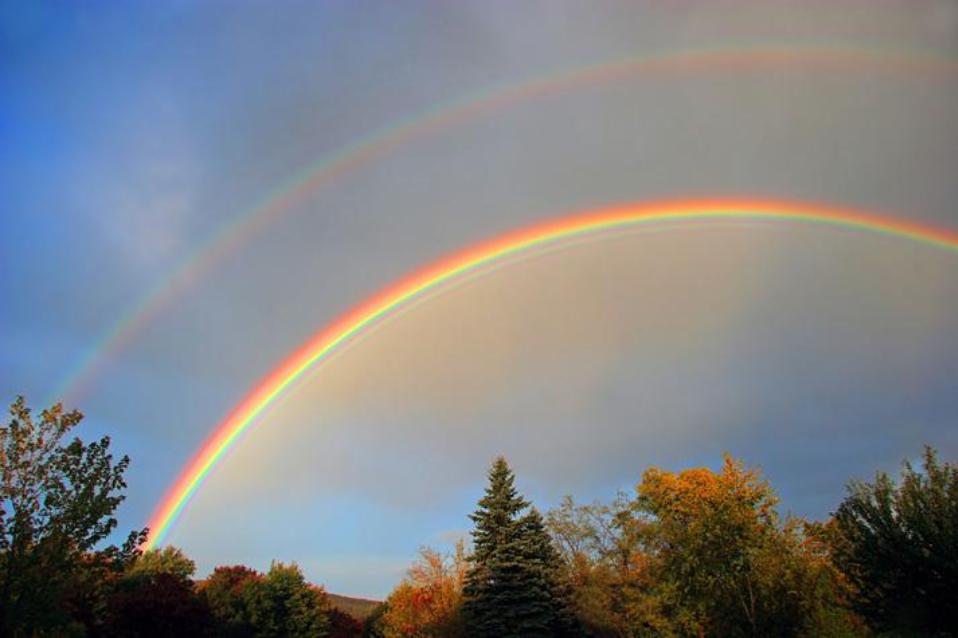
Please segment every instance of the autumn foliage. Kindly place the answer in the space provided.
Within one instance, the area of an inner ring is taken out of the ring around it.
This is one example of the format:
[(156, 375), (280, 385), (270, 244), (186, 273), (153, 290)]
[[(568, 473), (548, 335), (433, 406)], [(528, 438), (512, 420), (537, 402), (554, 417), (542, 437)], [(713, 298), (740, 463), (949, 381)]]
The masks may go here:
[[(328, 637), (610, 637), (838, 637), (955, 635), (958, 566), (958, 469), (927, 448), (920, 471), (906, 462), (899, 480), (879, 472), (873, 482), (854, 481), (832, 517), (820, 523), (780, 514), (778, 497), (758, 470), (726, 455), (720, 468), (646, 469), (632, 492), (618, 494), (612, 501), (578, 504), (569, 497), (543, 517), (516, 489), (514, 474), (502, 457), (490, 469), (488, 486), (473, 514), (472, 548), (460, 542), (450, 555), (425, 548), (387, 600), (363, 621), (335, 607), (322, 587), (309, 583), (295, 564), (273, 563), (265, 573), (241, 565), (216, 568), (205, 580), (194, 580), (195, 563), (174, 546), (140, 553), (144, 530), (131, 532), (122, 546), (102, 546), (118, 524), (113, 514), (122, 501), (127, 457), (113, 458), (107, 437), (88, 444), (66, 436), (83, 418), (56, 405), (35, 417), (19, 398), (0, 434), (0, 634), (6, 636), (199, 636), (215, 638)], [(374, 602), (351, 599), (370, 609)]]
[(409, 569), (406, 577), (389, 596), (386, 602), (386, 609), (380, 620), (380, 629), (383, 635), (388, 638), (403, 636), (415, 637), (464, 635), (459, 614), (462, 602), (463, 586), (468, 565), (463, 544), (460, 540), (451, 556), (447, 556), (428, 548), (420, 550), (420, 557)]
[(727, 456), (719, 472), (700, 467), (672, 473), (655, 467), (646, 470), (632, 497), (622, 494), (613, 503), (578, 506), (569, 498), (548, 516), (550, 528), (563, 555), (577, 613), (590, 636), (827, 636), (860, 636), (862, 623), (842, 606), (845, 583), (831, 563), (818, 538), (811, 535), (806, 525), (797, 519), (779, 520), (776, 495), (758, 472)]

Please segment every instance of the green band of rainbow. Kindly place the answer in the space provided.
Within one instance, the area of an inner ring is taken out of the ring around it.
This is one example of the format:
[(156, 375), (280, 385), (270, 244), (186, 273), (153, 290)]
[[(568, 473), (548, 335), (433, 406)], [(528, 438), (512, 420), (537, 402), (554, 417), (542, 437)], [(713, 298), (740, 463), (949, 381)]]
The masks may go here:
[(882, 216), (852, 210), (773, 201), (747, 200), (697, 200), (654, 204), (620, 206), (560, 218), (515, 231), (465, 249), (438, 260), (388, 287), (324, 327), (256, 384), (216, 428), (161, 501), (149, 523), (150, 534), (145, 546), (150, 549), (161, 542), (198, 488), (227, 451), (267, 408), (304, 375), (324, 362), (341, 346), (425, 295), (438, 292), (477, 271), (526, 252), (555, 246), (559, 242), (601, 233), (622, 231), (644, 225), (740, 221), (825, 225), (892, 236), (951, 251), (958, 251), (958, 233)]

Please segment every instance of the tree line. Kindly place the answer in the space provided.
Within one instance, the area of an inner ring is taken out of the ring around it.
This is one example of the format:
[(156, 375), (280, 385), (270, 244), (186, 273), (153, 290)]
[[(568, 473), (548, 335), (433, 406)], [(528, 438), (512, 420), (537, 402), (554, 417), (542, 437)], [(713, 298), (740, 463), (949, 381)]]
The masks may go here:
[(958, 625), (958, 465), (940, 463), (934, 450), (927, 447), (918, 470), (906, 461), (898, 482), (880, 471), (873, 482), (851, 481), (847, 496), (825, 523), (779, 514), (777, 495), (758, 470), (726, 455), (720, 471), (700, 467), (674, 473), (653, 467), (644, 472), (633, 494), (620, 494), (609, 503), (577, 504), (570, 496), (543, 517), (517, 493), (512, 472), (503, 458), (497, 459), (490, 470), (487, 490), (474, 514), (473, 551), (468, 557), (461, 546), (448, 558), (427, 549), (387, 600), (373, 628), (378, 636), (458, 637), (583, 636), (618, 638), (651, 636), (813, 636), (817, 637), (918, 636), (953, 636)]
[(570, 496), (543, 515), (518, 492), (513, 471), (501, 456), (492, 463), (485, 492), (471, 516), (473, 528), (469, 547), (461, 540), (450, 555), (425, 548), (395, 589), (366, 619), (358, 619), (334, 606), (322, 587), (309, 583), (295, 564), (273, 563), (265, 574), (241, 565), (217, 567), (206, 579), (194, 580), (195, 564), (176, 547), (140, 552), (147, 530), (132, 530), (121, 545), (103, 545), (118, 527), (114, 514), (124, 497), (127, 457), (114, 458), (108, 437), (88, 443), (68, 436), (83, 417), (56, 405), (35, 416), (19, 397), (0, 431), (0, 636), (48, 636), (371, 637), (457, 637), (826, 636), (952, 636), (958, 626), (958, 466), (940, 462), (932, 448), (926, 448), (920, 468), (905, 462), (898, 480), (879, 471), (873, 481), (851, 481), (846, 497), (823, 523), (779, 514), (777, 495), (758, 470), (726, 455), (718, 472), (702, 467), (673, 472), (653, 467), (644, 471), (633, 493), (621, 493), (609, 502), (576, 503)]

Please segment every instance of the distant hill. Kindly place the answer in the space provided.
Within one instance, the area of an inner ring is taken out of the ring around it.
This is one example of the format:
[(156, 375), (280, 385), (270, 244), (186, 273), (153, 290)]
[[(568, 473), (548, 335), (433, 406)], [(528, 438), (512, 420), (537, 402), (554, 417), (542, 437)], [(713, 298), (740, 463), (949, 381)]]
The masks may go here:
[(382, 601), (378, 601), (344, 596), (328, 593), (327, 594), (333, 606), (343, 612), (361, 621), (365, 620)]

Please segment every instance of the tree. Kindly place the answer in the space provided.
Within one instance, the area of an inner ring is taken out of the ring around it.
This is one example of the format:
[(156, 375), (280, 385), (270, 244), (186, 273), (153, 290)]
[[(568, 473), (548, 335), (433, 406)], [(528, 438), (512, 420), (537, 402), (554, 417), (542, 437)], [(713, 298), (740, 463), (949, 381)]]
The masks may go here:
[(939, 465), (935, 449), (925, 447), (921, 472), (905, 461), (898, 486), (886, 473), (878, 472), (873, 483), (854, 481), (849, 486), (849, 494), (837, 509), (834, 518), (839, 533), (833, 544), (836, 560), (854, 586), (853, 605), (875, 629), (905, 635), (952, 635), (958, 615), (958, 598), (955, 591), (958, 586), (958, 467), (947, 463)]
[(109, 636), (157, 637), (170, 635), (185, 636), (205, 636), (212, 625), (212, 616), (206, 599), (198, 595), (192, 578), (196, 564), (177, 548), (169, 546), (162, 549), (153, 549), (142, 554), (128, 566), (121, 576), (113, 581), (108, 599), (107, 618), (103, 633)]
[(214, 635), (224, 637), (255, 636), (259, 638), (284, 637), (316, 637), (328, 635), (331, 629), (330, 618), (331, 606), (324, 590), (307, 582), (297, 565), (274, 562), (266, 575), (242, 566), (218, 567), (199, 588), (201, 596), (209, 606), (214, 622)]
[(67, 598), (73, 582), (90, 579), (90, 572), (122, 568), (137, 554), (137, 548), (145, 538), (146, 530), (131, 533), (123, 547), (96, 548), (116, 527), (115, 510), (124, 498), (122, 491), (126, 486), (123, 476), (130, 462), (126, 455), (115, 462), (109, 450), (109, 436), (87, 444), (76, 438), (68, 442), (64, 439), (83, 419), (78, 411), (66, 413), (59, 403), (44, 411), (36, 420), (21, 396), (10, 406), (10, 420), (0, 431), (0, 629), (4, 635), (17, 636), (55, 630), (70, 623)]
[(273, 562), (265, 577), (251, 581), (250, 586), (243, 590), (247, 610), (258, 637), (269, 637), (310, 638), (327, 635), (329, 631), (329, 611), (331, 606), (323, 590), (307, 583), (296, 563), (287, 565), (280, 562)]
[(382, 629), (382, 618), (388, 611), (388, 606), (384, 603), (374, 608), (370, 614), (365, 620), (363, 624), (363, 638), (385, 638)]
[(701, 467), (674, 474), (653, 467), (644, 473), (633, 500), (621, 493), (611, 504), (576, 505), (569, 497), (546, 518), (562, 557), (563, 569), (571, 585), (574, 607), (586, 635), (608, 637), (725, 635), (730, 636), (854, 636), (862, 634), (862, 625), (840, 605), (847, 587), (830, 558), (824, 527), (793, 519), (779, 523), (774, 492), (755, 470), (749, 470), (728, 456), (720, 473)]
[(735, 635), (748, 628), (747, 634), (756, 635), (760, 623), (757, 593), (755, 589), (752, 569), (754, 549), (762, 545), (776, 523), (775, 507), (777, 500), (767, 483), (755, 474), (727, 456), (720, 474), (704, 468), (689, 469), (677, 474), (653, 468), (647, 469), (637, 490), (636, 510), (639, 515), (650, 516), (654, 526), (653, 535), (660, 577), (670, 586), (668, 592), (673, 615), (685, 632), (706, 631), (723, 635)]
[(673, 632), (685, 635), (762, 636), (836, 635), (855, 635), (855, 623), (838, 615), (834, 572), (810, 551), (798, 520), (781, 525), (776, 511), (777, 497), (758, 472), (727, 456), (719, 473), (700, 467), (673, 474), (653, 467), (644, 473), (634, 503), (634, 516), (646, 524), (648, 567), (654, 595), (658, 596)]
[(475, 513), (469, 517), (474, 521), (472, 566), (466, 575), (464, 613), (469, 636), (561, 636), (566, 629), (567, 614), (559, 612), (565, 602), (555, 577), (559, 567), (558, 556), (553, 549), (537, 512), (520, 515), (529, 505), (518, 493), (514, 485), (514, 476), (504, 458), (498, 457), (488, 472), (489, 483)]
[[(637, 567), (645, 562), (640, 528), (629, 512), (631, 505), (626, 494), (621, 493), (609, 504), (595, 503), (578, 505), (569, 496), (565, 497), (559, 507), (547, 513), (546, 524), (561, 557), (563, 579), (571, 591), (570, 600), (583, 634), (596, 637), (619, 637), (641, 633), (637, 628), (647, 625), (661, 630), (661, 623), (651, 623), (648, 617), (651, 608), (647, 603), (636, 616), (644, 616), (644, 620), (629, 618), (627, 611), (632, 607), (635, 613), (640, 611), (636, 604), (637, 592), (649, 592), (644, 572)], [(631, 624), (636, 630), (628, 630)]]
[(181, 549), (172, 546), (168, 546), (162, 549), (152, 549), (139, 556), (127, 570), (128, 575), (133, 576), (163, 573), (171, 574), (183, 580), (189, 580), (195, 572), (196, 567), (195, 562), (187, 557)]
[(363, 634), (363, 623), (349, 614), (334, 607), (330, 610), (330, 631), (327, 638), (360, 638)]
[(449, 557), (428, 548), (421, 549), (419, 558), (408, 571), (407, 576), (393, 591), (387, 599), (386, 608), (380, 621), (380, 630), (386, 638), (440, 636), (446, 638), (464, 635), (461, 616), (462, 594), (468, 564), (465, 554), (464, 544), (460, 541), (456, 546), (455, 554)]
[(287, 565), (280, 562), (273, 562), (264, 582), (268, 599), (272, 603), (273, 619), (279, 635), (292, 638), (310, 638), (327, 635), (329, 628), (329, 613), (330, 605), (324, 591), (307, 583), (296, 563)]
[(197, 637), (205, 636), (211, 623), (210, 611), (201, 598), (196, 595), (192, 581), (172, 573), (140, 571), (128, 574), (119, 581), (109, 600), (106, 627), (104, 633), (108, 636), (131, 638), (160, 638), (168, 636)]
[(261, 574), (244, 566), (215, 567), (213, 572), (199, 587), (199, 594), (205, 601), (210, 610), (213, 621), (213, 634), (221, 638), (239, 638), (255, 635), (254, 619), (268, 616), (267, 612), (251, 608), (251, 603), (260, 597), (254, 595), (253, 591), (263, 579)]
[(536, 594), (529, 597), (531, 615), (540, 617), (550, 636), (569, 636), (578, 635), (576, 622), (570, 607), (570, 593), (568, 585), (561, 577), (561, 560), (545, 527), (544, 521), (537, 509), (533, 508), (519, 520), (519, 555), (524, 565), (530, 589), (534, 588)]

